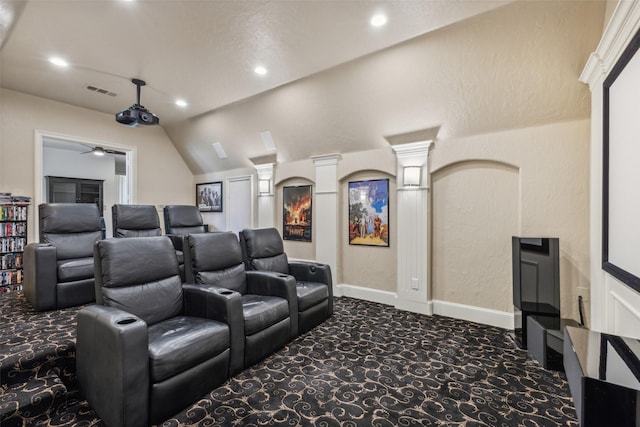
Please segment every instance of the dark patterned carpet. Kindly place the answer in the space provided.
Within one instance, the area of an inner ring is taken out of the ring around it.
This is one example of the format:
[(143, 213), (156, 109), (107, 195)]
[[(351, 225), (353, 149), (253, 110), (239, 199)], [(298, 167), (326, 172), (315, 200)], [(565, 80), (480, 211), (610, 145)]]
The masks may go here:
[[(426, 316), (399, 311), (388, 306), (347, 298), (337, 298), (333, 317), (309, 333), (298, 338), (269, 358), (233, 378), (163, 424), (167, 426), (195, 425), (204, 426), (417, 426), (441, 425), (460, 426), (578, 426), (565, 375), (543, 369), (538, 363), (527, 359), (526, 352), (514, 347), (505, 330), (439, 316)], [(74, 309), (50, 313), (44, 317), (30, 313), (20, 293), (0, 297), (2, 330), (0, 335), (3, 394), (0, 398), (0, 410), (17, 397), (7, 391), (7, 379), (15, 380), (15, 376), (49, 377), (57, 375), (67, 389), (66, 397), (46, 408), (50, 415), (14, 414), (2, 420), (2, 426), (19, 425), (85, 426), (100, 425), (100, 421), (78, 394), (73, 373)], [(28, 348), (55, 347), (55, 352), (43, 361), (31, 362)], [(20, 356), (10, 356), (20, 348)]]

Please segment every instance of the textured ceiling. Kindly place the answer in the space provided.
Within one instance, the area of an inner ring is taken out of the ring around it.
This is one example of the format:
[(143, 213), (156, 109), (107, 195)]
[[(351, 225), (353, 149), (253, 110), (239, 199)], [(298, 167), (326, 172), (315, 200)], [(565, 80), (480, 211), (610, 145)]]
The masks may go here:
[[(142, 104), (158, 115), (165, 129), (194, 174), (251, 166), (249, 159), (273, 154), (263, 143), (259, 132), (270, 130), (277, 148), (278, 162), (304, 159), (310, 155), (378, 148), (386, 143), (384, 136), (441, 126), (440, 136), (492, 130), (506, 116), (517, 126), (540, 121), (584, 115), (585, 95), (576, 81), (578, 72), (599, 38), (604, 7), (602, 2), (492, 1), (481, 0), (401, 1), (145, 1), (98, 0), (14, 1), (0, 0), (0, 73), (2, 87), (111, 114), (128, 107), (135, 102), (135, 87), (130, 81), (134, 76), (148, 81), (142, 92)], [(387, 13), (390, 22), (382, 28), (372, 28), (367, 21), (377, 11)], [(57, 69), (46, 60), (51, 55), (63, 56), (72, 65), (66, 69)], [(211, 144), (220, 141), (229, 157), (219, 160)], [(252, 69), (260, 63), (270, 70), (266, 76), (257, 76)], [(89, 85), (115, 93), (112, 97), (85, 89)], [(180, 110), (173, 103), (176, 98), (186, 99), (190, 106)], [(499, 118), (486, 116), (499, 106)], [(533, 90), (521, 86), (531, 77)], [(509, 73), (521, 73), (515, 80)]]

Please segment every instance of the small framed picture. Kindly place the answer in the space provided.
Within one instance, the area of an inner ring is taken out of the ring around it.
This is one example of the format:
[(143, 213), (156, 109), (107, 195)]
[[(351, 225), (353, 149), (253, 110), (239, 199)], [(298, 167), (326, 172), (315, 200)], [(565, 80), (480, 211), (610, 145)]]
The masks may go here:
[(201, 212), (223, 212), (223, 191), (222, 182), (211, 182), (209, 183), (204, 183), (196, 184), (196, 204)]

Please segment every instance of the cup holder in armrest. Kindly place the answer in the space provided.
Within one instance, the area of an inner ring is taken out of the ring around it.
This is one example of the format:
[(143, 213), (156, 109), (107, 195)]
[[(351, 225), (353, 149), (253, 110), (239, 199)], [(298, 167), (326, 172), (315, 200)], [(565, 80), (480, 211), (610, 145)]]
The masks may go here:
[(235, 293), (234, 291), (228, 290), (222, 290), (224, 291), (220, 291), (219, 294), (224, 295), (231, 295)]
[(138, 319), (129, 317), (130, 318), (127, 318), (121, 319), (116, 322), (119, 325), (126, 325), (131, 324), (137, 321), (137, 320)]
[(289, 275), (280, 273), (280, 274), (277, 275), (277, 276), (282, 278), (286, 278), (290, 277)]

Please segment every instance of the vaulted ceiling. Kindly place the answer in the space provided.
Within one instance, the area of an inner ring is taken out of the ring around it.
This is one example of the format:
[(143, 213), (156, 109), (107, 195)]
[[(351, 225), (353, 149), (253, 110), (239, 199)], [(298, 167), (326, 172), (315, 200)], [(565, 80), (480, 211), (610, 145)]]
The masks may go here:
[[(279, 162), (299, 160), (315, 154), (364, 150), (386, 145), (385, 136), (437, 127), (441, 138), (588, 116), (588, 92), (576, 79), (601, 33), (605, 2), (437, 0), (372, 1), (354, 0), (243, 1), (171, 0), (69, 0), (41, 1), (0, 0), (0, 75), (2, 87), (111, 114), (127, 108), (135, 102), (135, 88), (130, 78), (144, 79), (141, 103), (154, 113), (194, 174), (252, 166), (251, 158), (275, 156)], [(373, 28), (368, 21), (378, 12), (387, 15), (387, 25)], [(61, 69), (48, 61), (53, 55), (65, 59), (70, 65)], [(212, 145), (218, 142), (228, 156), (221, 160)], [(263, 76), (253, 72), (259, 64), (268, 70)], [(181, 98), (189, 104), (181, 108), (174, 103)], [(265, 143), (270, 137), (276, 148)], [(130, 132), (144, 132), (143, 126)]]

